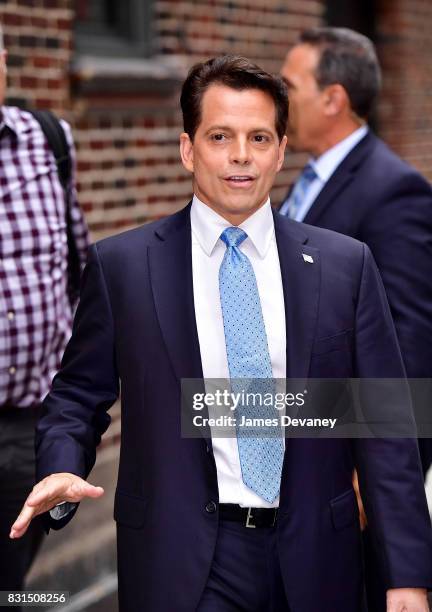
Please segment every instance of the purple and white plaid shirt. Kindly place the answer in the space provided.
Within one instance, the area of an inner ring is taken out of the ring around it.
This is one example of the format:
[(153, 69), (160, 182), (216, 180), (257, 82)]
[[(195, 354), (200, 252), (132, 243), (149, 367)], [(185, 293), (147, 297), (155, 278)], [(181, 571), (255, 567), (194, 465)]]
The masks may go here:
[[(0, 110), (0, 408), (5, 405), (25, 408), (39, 404), (48, 392), (71, 332), (72, 312), (67, 291), (67, 244), (65, 195), (59, 180), (54, 156), (39, 124), (31, 114), (14, 107), (2, 106)], [(88, 230), (77, 201), (75, 186), (73, 180), (69, 189), (73, 233), (81, 261), (85, 261), (88, 244)], [(62, 121), (71, 152), (72, 162), (75, 169), (75, 154), (69, 125)]]

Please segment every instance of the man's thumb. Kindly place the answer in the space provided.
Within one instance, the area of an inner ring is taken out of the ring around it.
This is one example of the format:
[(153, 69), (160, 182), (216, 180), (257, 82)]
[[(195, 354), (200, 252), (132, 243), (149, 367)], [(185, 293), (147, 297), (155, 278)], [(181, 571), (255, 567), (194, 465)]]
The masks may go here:
[(89, 485), (90, 487), (89, 492), (88, 494), (92, 497), (99, 497), (103, 495), (104, 494), (104, 490), (101, 486), (97, 486)]
[(99, 486), (95, 486), (85, 481), (78, 483), (73, 483), (71, 487), (72, 492), (78, 495), (86, 496), (90, 497), (95, 498), (99, 497), (104, 494), (104, 489)]

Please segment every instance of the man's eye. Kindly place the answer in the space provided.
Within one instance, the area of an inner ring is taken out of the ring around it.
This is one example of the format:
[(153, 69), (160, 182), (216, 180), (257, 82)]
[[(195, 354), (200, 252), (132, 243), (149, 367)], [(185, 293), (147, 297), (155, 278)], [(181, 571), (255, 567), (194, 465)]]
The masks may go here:
[(254, 136), (254, 140), (259, 143), (267, 142), (269, 140), (267, 136), (260, 134), (258, 134)]
[(224, 134), (218, 133), (219, 134), (214, 134), (211, 136), (212, 140), (220, 142), (221, 141), (225, 140), (225, 136)]

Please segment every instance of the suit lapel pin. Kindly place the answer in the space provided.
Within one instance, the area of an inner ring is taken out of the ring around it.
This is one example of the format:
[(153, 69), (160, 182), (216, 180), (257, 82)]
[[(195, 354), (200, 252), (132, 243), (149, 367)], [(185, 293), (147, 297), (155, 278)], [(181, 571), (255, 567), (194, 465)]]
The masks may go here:
[(303, 253), (302, 254), (304, 262), (312, 264), (314, 263), (313, 257), (307, 254)]

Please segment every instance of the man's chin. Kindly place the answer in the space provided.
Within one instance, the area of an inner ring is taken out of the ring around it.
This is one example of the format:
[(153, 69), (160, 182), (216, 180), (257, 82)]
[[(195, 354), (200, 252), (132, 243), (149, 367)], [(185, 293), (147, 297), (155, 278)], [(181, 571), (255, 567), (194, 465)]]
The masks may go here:
[(246, 218), (250, 216), (260, 208), (265, 202), (266, 198), (255, 203), (250, 201), (244, 202), (225, 202), (223, 207), (224, 213), (232, 217), (239, 217)]

